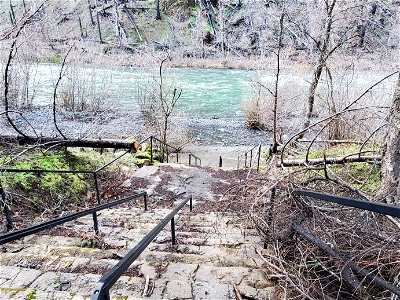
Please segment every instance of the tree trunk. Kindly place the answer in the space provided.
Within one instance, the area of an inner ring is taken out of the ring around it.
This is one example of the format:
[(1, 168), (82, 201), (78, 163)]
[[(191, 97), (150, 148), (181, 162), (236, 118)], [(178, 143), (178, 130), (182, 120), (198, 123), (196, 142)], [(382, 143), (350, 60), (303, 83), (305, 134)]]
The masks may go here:
[[(310, 85), (308, 99), (307, 111), (306, 115), (306, 119), (303, 125), (303, 129), (307, 128), (310, 124), (312, 115), (314, 114), (314, 108), (315, 96), (316, 90), (320, 80), (323, 69), (330, 54), (328, 50), (329, 46), (329, 42), (331, 37), (333, 20), (333, 10), (335, 6), (337, 0), (333, 0), (331, 4), (327, 6), (327, 20), (324, 39), (321, 47), (318, 47), (320, 52), (318, 61), (317, 66), (314, 72), (313, 79)], [(300, 139), (304, 137), (304, 132), (297, 137)]]
[(90, 0), (88, 0), (88, 6), (89, 14), (92, 26), (93, 26), (94, 28), (95, 24), (93, 17), (92, 10), (92, 6)]
[(278, 49), (276, 54), (277, 56), (277, 64), (276, 77), (275, 84), (273, 109), (273, 143), (271, 148), (271, 152), (273, 153), (277, 153), (278, 144), (277, 135), (277, 124), (278, 96), (279, 89), (280, 67), (280, 56), (283, 45), (282, 44), (283, 37), (284, 19), (285, 13), (282, 11), (280, 18), (280, 28), (278, 42)]
[(400, 176), (400, 76), (399, 74), (396, 90), (393, 99), (388, 121), (388, 131), (384, 140), (385, 142), (383, 149), (383, 157), (381, 169), (381, 174), (382, 178), (380, 188), (377, 194), (377, 200), (389, 202), (400, 203), (400, 182), (399, 184)]
[(96, 13), (97, 23), (98, 31), (99, 39), (100, 43), (103, 43), (102, 35), (101, 30), (100, 20), (99, 16), (99, 12)]

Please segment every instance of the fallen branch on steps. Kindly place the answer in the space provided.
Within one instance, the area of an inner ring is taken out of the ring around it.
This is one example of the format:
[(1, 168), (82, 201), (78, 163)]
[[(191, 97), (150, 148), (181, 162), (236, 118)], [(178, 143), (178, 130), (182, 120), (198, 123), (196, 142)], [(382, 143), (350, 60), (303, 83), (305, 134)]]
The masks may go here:
[[(317, 246), (323, 251), (333, 257), (341, 261), (345, 264), (345, 268), (348, 268), (355, 273), (367, 278), (372, 282), (377, 285), (389, 291), (398, 296), (400, 296), (400, 288), (388, 282), (381, 277), (373, 271), (367, 269), (359, 266), (351, 260), (344, 259), (341, 255), (335, 248), (327, 244), (307, 231), (306, 231), (304, 227), (299, 224), (292, 224), (292, 229), (298, 234), (305, 238), (312, 243)], [(352, 284), (349, 282), (350, 286)]]
[(239, 290), (235, 282), (232, 282), (232, 284), (236, 300), (242, 300), (242, 298)]
[(108, 139), (101, 140), (91, 139), (71, 139), (51, 138), (47, 137), (17, 136), (0, 136), (0, 145), (13, 144), (17, 143), (20, 145), (42, 145), (46, 147), (78, 147), (101, 148), (124, 149), (130, 149), (134, 151), (138, 149), (139, 145), (139, 141), (131, 141)]
[(293, 166), (319, 165), (332, 164), (341, 164), (359, 162), (378, 162), (383, 158), (379, 155), (363, 156), (358, 156), (333, 157), (319, 158), (307, 159), (309, 160), (303, 159), (291, 159), (283, 160), (283, 163), (278, 161), (278, 166), (290, 167)]

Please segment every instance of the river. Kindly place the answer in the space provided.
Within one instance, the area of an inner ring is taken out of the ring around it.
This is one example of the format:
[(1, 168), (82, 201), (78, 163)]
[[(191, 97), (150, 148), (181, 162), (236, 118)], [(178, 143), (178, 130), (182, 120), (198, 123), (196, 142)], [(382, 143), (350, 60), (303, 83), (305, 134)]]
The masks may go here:
[[(270, 133), (245, 129), (245, 114), (242, 108), (244, 101), (257, 97), (256, 81), (272, 89), (275, 80), (273, 71), (266, 71), (219, 69), (175, 68), (164, 71), (166, 87), (177, 87), (182, 89), (182, 93), (177, 105), (176, 116), (172, 121), (180, 128), (185, 128), (189, 130), (198, 144), (245, 145), (256, 144), (260, 142), (269, 143)], [(138, 111), (138, 98), (149, 92), (156, 83), (157, 70), (146, 70), (126, 67), (115, 69), (83, 67), (77, 69), (67, 69), (58, 91), (60, 95), (69, 77), (78, 84), (86, 85), (88, 91), (94, 90), (105, 99), (104, 105), (118, 112), (113, 117), (107, 116), (108, 123), (115, 131), (114, 135), (118, 135), (119, 130), (122, 137), (136, 134), (131, 130), (140, 130), (127, 126), (127, 122), (141, 123)], [(280, 107), (283, 112), (280, 118), (292, 118), (288, 120), (281, 120), (281, 123), (285, 121), (292, 126), (287, 126), (289, 132), (297, 129), (303, 111), (310, 79), (312, 72), (290, 70), (283, 70), (280, 80), (280, 96), (285, 104)], [(335, 89), (335, 97), (346, 104), (360, 94), (371, 85), (385, 76), (388, 72), (376, 72), (370, 71), (354, 72), (349, 69), (334, 75), (333, 82)], [(49, 106), (52, 102), (54, 85), (59, 75), (60, 66), (56, 64), (40, 64), (31, 67), (30, 92), (33, 96), (33, 102), (34, 106)], [(388, 105), (394, 86), (395, 78), (393, 77), (380, 85), (367, 95), (364, 100), (365, 104), (375, 103), (381, 105)], [(316, 98), (324, 98), (327, 83), (323, 78)], [(141, 128), (141, 136), (149, 132)], [(76, 132), (83, 128), (81, 123)]]

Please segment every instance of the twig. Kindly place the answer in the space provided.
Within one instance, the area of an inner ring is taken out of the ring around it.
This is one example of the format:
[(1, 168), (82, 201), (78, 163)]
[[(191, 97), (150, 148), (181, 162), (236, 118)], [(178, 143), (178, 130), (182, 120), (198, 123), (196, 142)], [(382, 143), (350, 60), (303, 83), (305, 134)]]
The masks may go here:
[[(346, 112), (350, 111), (350, 107), (351, 107), (355, 104), (363, 97), (375, 87), (387, 79), (399, 73), (399, 71), (396, 71), (386, 76), (377, 82), (375, 83), (366, 90), (358, 97), (354, 100), (348, 105), (345, 108), (334, 114), (316, 122), (310, 125), (293, 135), (284, 145), (281, 151), (282, 151), (281, 158), (281, 162), (283, 165), (283, 159), (284, 151), (289, 144), (298, 136), (304, 133), (319, 124), (326, 121), (334, 118)], [(355, 110), (360, 110), (358, 109), (352, 109)]]
[(146, 275), (146, 279), (144, 288), (143, 292), (142, 297), (146, 297), (147, 296), (147, 292), (149, 287), (149, 279), (150, 281), (149, 275)]
[(56, 129), (65, 140), (66, 138), (66, 137), (59, 128), (57, 124), (56, 117), (56, 103), (57, 93), (57, 89), (61, 80), (63, 76), (63, 71), (66, 61), (67, 58), (74, 46), (71, 46), (67, 52), (64, 58), (60, 69), (59, 76), (55, 85), (53, 92), (53, 119)]
[(232, 284), (235, 295), (236, 300), (242, 300), (242, 298), (239, 290), (235, 282), (232, 281)]

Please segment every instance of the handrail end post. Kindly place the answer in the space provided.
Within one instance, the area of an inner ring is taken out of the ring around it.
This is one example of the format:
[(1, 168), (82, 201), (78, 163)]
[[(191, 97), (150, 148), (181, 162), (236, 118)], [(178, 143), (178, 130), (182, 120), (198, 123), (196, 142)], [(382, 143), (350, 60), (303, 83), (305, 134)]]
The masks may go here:
[(93, 212), (92, 214), (93, 218), (93, 226), (95, 234), (98, 235), (99, 233), (98, 225), (97, 212)]
[(111, 300), (110, 293), (108, 288), (104, 288), (104, 283), (100, 282), (98, 282), (94, 291), (93, 292), (91, 297), (90, 300)]
[(174, 217), (172, 217), (171, 222), (171, 233), (172, 241), (172, 245), (176, 245), (175, 227)]
[(97, 204), (100, 205), (101, 203), (101, 199), (100, 192), (99, 188), (97, 175), (97, 171), (94, 171), (93, 174), (95, 186), (96, 195), (97, 199)]
[(148, 209), (148, 195), (146, 191), (143, 196), (144, 198), (144, 210), (147, 211)]
[(153, 136), (150, 136), (150, 157), (151, 155), (150, 159), (150, 163), (153, 164)]

